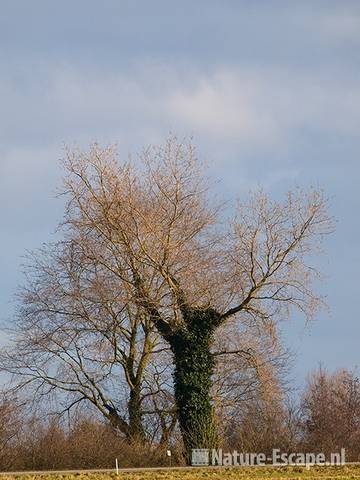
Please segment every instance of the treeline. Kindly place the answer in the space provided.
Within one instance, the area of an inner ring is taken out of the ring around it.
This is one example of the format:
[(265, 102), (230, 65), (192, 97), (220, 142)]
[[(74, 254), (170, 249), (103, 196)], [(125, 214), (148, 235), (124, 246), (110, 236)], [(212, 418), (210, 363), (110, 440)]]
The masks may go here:
[[(319, 368), (310, 378), (298, 401), (280, 400), (279, 395), (271, 395), (267, 398), (259, 396), (238, 405), (238, 411), (233, 411), (231, 417), (226, 417), (223, 412), (217, 411), (218, 428), (221, 433), (221, 447), (226, 450), (236, 449), (240, 452), (260, 452), (271, 453), (272, 448), (279, 448), (285, 452), (323, 452), (328, 455), (345, 447), (347, 462), (360, 460), (360, 380), (354, 373), (344, 370), (331, 374)], [(53, 469), (112, 468), (117, 457), (121, 467), (169, 465), (166, 449), (171, 448), (173, 465), (183, 463), (181, 435), (176, 427), (166, 447), (155, 440), (140, 443), (130, 443), (112, 426), (88, 412), (77, 411), (76, 415), (57, 417), (48, 414), (24, 415), (25, 407), (15, 405), (4, 397), (0, 409), (0, 470), (40, 470)]]
[(360, 461), (360, 381), (356, 374), (347, 370), (339, 370), (331, 375), (321, 368), (310, 376), (304, 389), (297, 399), (291, 398), (280, 403), (267, 402), (261, 405), (256, 400), (245, 406), (243, 415), (239, 423), (234, 422), (230, 427), (231, 434), (227, 437), (227, 445), (231, 448), (236, 448), (248, 452), (261, 452), (270, 453), (272, 449), (279, 448), (285, 452), (305, 452), (324, 453), (328, 458), (331, 452), (339, 452), (341, 448), (346, 448), (346, 461)]

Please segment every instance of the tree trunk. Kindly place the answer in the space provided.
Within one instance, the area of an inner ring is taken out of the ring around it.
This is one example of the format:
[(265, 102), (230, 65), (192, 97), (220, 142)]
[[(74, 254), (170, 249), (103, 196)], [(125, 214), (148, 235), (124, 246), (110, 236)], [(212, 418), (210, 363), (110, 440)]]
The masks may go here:
[(215, 448), (217, 444), (216, 426), (214, 422), (211, 395), (212, 377), (214, 370), (214, 361), (211, 352), (211, 347), (213, 339), (213, 334), (217, 318), (216, 312), (212, 310), (197, 310), (193, 309), (184, 315), (186, 327), (180, 329), (169, 339), (174, 358), (175, 367), (174, 376), (175, 394), (179, 423), (184, 443), (187, 460), (190, 461), (191, 449), (196, 448)]
[(114, 407), (110, 405), (106, 405), (106, 409), (108, 410), (108, 414), (106, 415), (114, 429), (124, 434), (129, 443), (142, 443), (146, 441), (145, 431), (142, 423), (140, 387), (135, 387), (130, 390), (130, 395), (128, 403), (128, 422), (123, 418)]
[(141, 402), (140, 387), (133, 387), (130, 392), (130, 397), (128, 403), (129, 422), (129, 426), (128, 439), (132, 442), (139, 442), (143, 443), (145, 440), (145, 434), (143, 425), (142, 421), (141, 406)]

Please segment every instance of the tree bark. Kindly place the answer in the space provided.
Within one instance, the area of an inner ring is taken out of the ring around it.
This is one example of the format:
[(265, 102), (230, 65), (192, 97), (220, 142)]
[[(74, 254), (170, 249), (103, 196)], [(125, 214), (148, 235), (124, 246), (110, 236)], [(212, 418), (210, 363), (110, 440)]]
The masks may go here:
[(122, 418), (122, 417), (115, 408), (109, 405), (105, 405), (108, 411), (107, 418), (114, 429), (120, 432), (125, 436), (129, 443), (143, 443), (146, 441), (146, 437), (142, 420), (140, 387), (131, 388), (128, 403), (128, 421)]
[(130, 442), (138, 442), (143, 443), (145, 440), (145, 434), (143, 425), (142, 421), (141, 406), (141, 397), (140, 386), (131, 389), (128, 403), (129, 423), (129, 430), (127, 436)]

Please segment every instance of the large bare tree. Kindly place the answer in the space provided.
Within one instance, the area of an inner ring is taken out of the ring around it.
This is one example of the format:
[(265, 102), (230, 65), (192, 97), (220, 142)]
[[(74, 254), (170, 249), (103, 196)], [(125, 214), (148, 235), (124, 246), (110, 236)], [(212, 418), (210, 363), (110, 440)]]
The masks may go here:
[(117, 278), (94, 259), (84, 255), (86, 240), (81, 242), (71, 237), (47, 246), (29, 256), (26, 269), (27, 283), (18, 295), (20, 301), (17, 322), (12, 331), (14, 338), (13, 346), (4, 350), (1, 355), (2, 365), (7, 372), (14, 375), (15, 383), (12, 391), (26, 390), (37, 404), (42, 398), (49, 403), (49, 396), (53, 393), (61, 393), (53, 407), (60, 414), (68, 412), (84, 401), (91, 404), (122, 434), (132, 441), (137, 440), (142, 441), (151, 433), (145, 431), (143, 419), (145, 409), (148, 415), (165, 415), (162, 433), (168, 436), (167, 425), (172, 423), (162, 409), (156, 410), (150, 406), (169, 395), (163, 374), (160, 385), (155, 373), (165, 361), (161, 359), (167, 348), (154, 330), (154, 326), (142, 308), (126, 300), (118, 291)]
[[(217, 440), (211, 391), (216, 361), (225, 354), (251, 356), (251, 351), (244, 349), (241, 341), (235, 345), (225, 344), (226, 351), (215, 351), (216, 336), (228, 326), (240, 333), (244, 326), (265, 334), (277, 344), (277, 322), (289, 315), (292, 308), (297, 308), (310, 318), (322, 300), (313, 293), (312, 285), (317, 272), (308, 262), (324, 236), (332, 230), (332, 223), (326, 211), (326, 202), (321, 192), (315, 190), (290, 192), (283, 202), (271, 201), (263, 191), (251, 194), (248, 200), (237, 205), (230, 219), (210, 196), (212, 191), (191, 143), (182, 143), (171, 137), (162, 147), (146, 149), (137, 159), (122, 163), (118, 161), (115, 149), (93, 145), (88, 152), (68, 151), (65, 163), (64, 193), (68, 197), (63, 227), (64, 242), (74, 246), (74, 259), (80, 272), (88, 266), (96, 264), (97, 290), (107, 292), (107, 283), (101, 272), (111, 272), (111, 293), (116, 295), (116, 305), (121, 305), (121, 311), (112, 311), (111, 302), (108, 311), (91, 304), (91, 322), (85, 305), (86, 324), (112, 335), (112, 321), (126, 312), (126, 319), (142, 318), (139, 328), (143, 330), (143, 340), (146, 345), (146, 328), (170, 347), (174, 366), (173, 377), (177, 415), (186, 449), (215, 445)], [(86, 341), (82, 348), (89, 351), (91, 361), (99, 359)], [(76, 306), (71, 322), (84, 307), (74, 299)], [(87, 375), (85, 384), (93, 390), (92, 377)], [(112, 415), (112, 406), (101, 400), (103, 407)], [(90, 398), (101, 398), (100, 392), (95, 392)], [(59, 329), (66, 335), (66, 324)]]

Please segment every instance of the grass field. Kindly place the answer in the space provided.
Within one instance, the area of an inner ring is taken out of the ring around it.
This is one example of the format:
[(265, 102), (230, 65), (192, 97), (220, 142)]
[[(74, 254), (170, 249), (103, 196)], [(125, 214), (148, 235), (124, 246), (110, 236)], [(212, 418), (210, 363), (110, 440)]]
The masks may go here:
[(310, 471), (303, 467), (288, 467), (284, 468), (266, 467), (257, 468), (213, 469), (174, 470), (168, 471), (164, 470), (156, 471), (129, 472), (111, 473), (89, 473), (32, 475), (28, 474), (19, 476), (10, 474), (0, 477), (4, 480), (15, 480), (13, 479), (33, 480), (37, 479), (46, 480), (153, 480), (234, 480), (261, 479), (268, 480), (289, 479), (293, 480), (298, 479), (303, 479), (312, 480), (319, 479), (323, 480), (334, 479), (341, 480), (356, 479), (360, 479), (360, 466), (353, 466), (334, 467), (311, 467)]

